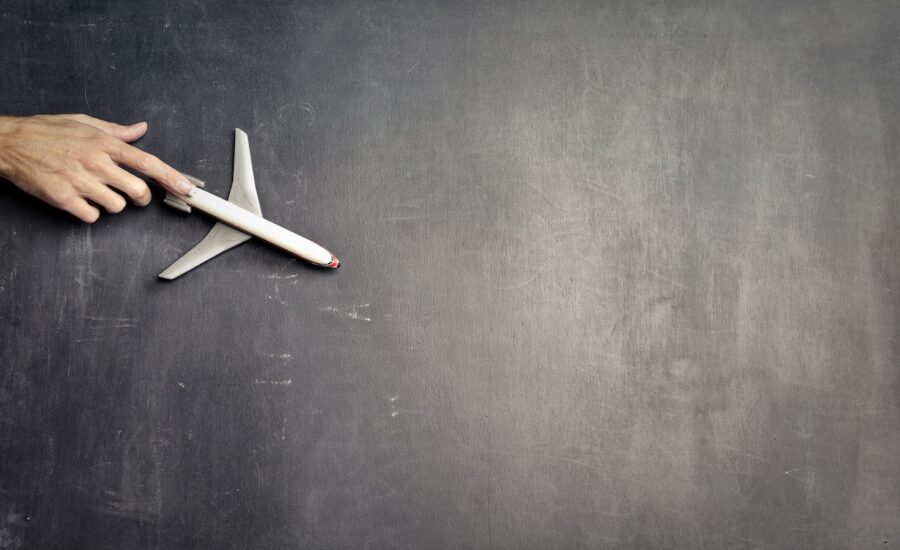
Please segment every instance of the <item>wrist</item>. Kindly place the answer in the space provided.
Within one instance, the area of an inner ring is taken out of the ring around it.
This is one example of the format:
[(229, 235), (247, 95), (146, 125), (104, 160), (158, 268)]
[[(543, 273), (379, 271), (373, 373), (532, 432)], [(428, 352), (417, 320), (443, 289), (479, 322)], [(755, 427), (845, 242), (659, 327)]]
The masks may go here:
[(10, 157), (10, 153), (13, 143), (13, 139), (12, 135), (18, 117), (0, 116), (0, 178), (9, 180), (12, 176), (12, 166)]

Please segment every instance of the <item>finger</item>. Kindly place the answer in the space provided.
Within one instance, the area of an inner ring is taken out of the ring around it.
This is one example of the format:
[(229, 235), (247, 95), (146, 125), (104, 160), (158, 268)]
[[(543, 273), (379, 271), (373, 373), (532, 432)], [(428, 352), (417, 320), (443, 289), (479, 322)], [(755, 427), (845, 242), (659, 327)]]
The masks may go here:
[(87, 223), (94, 223), (99, 217), (100, 213), (98, 209), (87, 203), (87, 201), (80, 197), (73, 200), (63, 206), (64, 209), (81, 220)]
[(108, 188), (107, 186), (99, 183), (94, 183), (84, 192), (84, 196), (102, 207), (108, 212), (112, 214), (119, 213), (125, 208), (126, 204), (125, 200), (122, 196)]
[(146, 122), (140, 122), (129, 125), (122, 125), (102, 120), (82, 114), (75, 115), (64, 115), (64, 117), (93, 127), (103, 131), (125, 142), (132, 142), (143, 136), (146, 132), (148, 127)]
[(143, 121), (126, 126), (110, 123), (113, 127), (109, 133), (122, 140), (129, 143), (135, 141), (144, 135), (148, 128), (147, 123)]
[(104, 168), (103, 174), (109, 185), (123, 192), (131, 199), (133, 203), (139, 206), (145, 206), (150, 203), (151, 195), (149, 188), (144, 181), (117, 166), (111, 165)]
[(178, 194), (186, 195), (191, 193), (194, 186), (180, 173), (166, 164), (156, 157), (132, 146), (123, 143), (109, 150), (110, 157), (116, 162), (134, 169), (152, 178), (169, 191)]

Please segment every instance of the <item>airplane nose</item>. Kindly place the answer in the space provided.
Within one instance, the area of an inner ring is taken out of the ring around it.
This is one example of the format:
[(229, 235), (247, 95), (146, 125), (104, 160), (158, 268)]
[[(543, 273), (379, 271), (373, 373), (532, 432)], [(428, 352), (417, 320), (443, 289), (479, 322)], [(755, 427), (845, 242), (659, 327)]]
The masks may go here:
[(340, 262), (336, 257), (332, 255), (332, 257), (331, 262), (325, 267), (336, 268), (340, 267)]

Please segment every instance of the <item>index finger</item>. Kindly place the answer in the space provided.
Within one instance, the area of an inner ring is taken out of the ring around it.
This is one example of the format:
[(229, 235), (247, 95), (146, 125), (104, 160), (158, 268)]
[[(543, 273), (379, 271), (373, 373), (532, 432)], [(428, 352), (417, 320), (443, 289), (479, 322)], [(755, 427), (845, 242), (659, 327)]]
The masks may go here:
[(153, 155), (120, 141), (109, 153), (112, 160), (122, 165), (130, 167), (155, 180), (168, 191), (178, 194), (185, 195), (190, 194), (194, 187), (182, 174)]

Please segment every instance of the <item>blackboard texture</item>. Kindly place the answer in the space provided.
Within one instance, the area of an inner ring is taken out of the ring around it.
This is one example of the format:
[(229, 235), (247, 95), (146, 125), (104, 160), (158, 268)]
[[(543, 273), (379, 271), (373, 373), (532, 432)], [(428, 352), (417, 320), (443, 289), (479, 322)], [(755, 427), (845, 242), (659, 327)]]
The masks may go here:
[(0, 9), (0, 113), (17, 114), (80, 112), (119, 122), (147, 120), (151, 130), (137, 145), (205, 181), (222, 197), (230, 184), (234, 127), (248, 132), (264, 215), (323, 244), (343, 260), (341, 270), (317, 270), (258, 242), (246, 243), (169, 284), (155, 276), (209, 231), (211, 220), (166, 209), (157, 190), (153, 204), (85, 225), (0, 183), (0, 548), (172, 549), (407, 548), (900, 548), (900, 113), (900, 4), (892, 1), (627, 1), (292, 2), (50, 0), (3, 3)]

